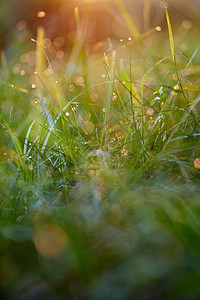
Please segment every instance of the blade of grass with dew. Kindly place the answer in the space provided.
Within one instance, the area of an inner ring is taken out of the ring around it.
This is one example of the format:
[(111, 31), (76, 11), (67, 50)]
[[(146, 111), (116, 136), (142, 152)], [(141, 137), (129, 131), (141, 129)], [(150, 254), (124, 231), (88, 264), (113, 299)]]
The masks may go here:
[[(117, 95), (119, 99), (125, 113), (127, 115), (128, 112), (126, 108), (123, 100), (118, 87), (117, 86), (115, 80), (113, 84)], [(118, 78), (116, 75), (114, 76), (117, 78)], [(121, 81), (119, 80), (118, 80), (119, 82)]]
[(41, 98), (40, 101), (41, 104), (45, 113), (47, 121), (50, 127), (52, 125), (53, 121), (49, 110), (48, 109), (46, 104), (44, 98)]
[[(137, 107), (141, 107), (141, 100), (138, 92), (136, 88), (132, 82), (131, 82), (130, 78), (124, 69), (121, 69), (120, 72), (120, 78), (121, 80), (126, 82), (125, 85), (129, 93), (132, 93), (132, 95), (135, 100), (135, 104)], [(132, 84), (132, 89), (131, 87)]]
[(194, 109), (200, 101), (200, 95), (198, 95), (190, 104), (189, 102), (189, 107), (187, 112), (186, 110), (184, 117), (183, 115), (182, 121), (185, 122), (188, 117), (190, 113), (192, 113)]
[[(163, 151), (167, 151), (168, 150), (164, 150), (168, 148), (166, 147), (171, 143), (173, 138), (174, 138), (174, 136), (177, 132), (182, 127), (183, 127), (188, 118), (188, 116), (190, 113), (200, 101), (200, 96), (198, 96), (191, 104), (190, 102), (189, 110), (186, 110), (186, 111), (182, 118), (181, 122), (180, 122), (171, 128), (171, 133), (163, 148)], [(192, 122), (193, 122), (193, 118), (192, 120), (189, 121)]]
[[(141, 139), (141, 134), (136, 125), (135, 119), (136, 120), (133, 108), (133, 98), (135, 99), (134, 102), (134, 103), (139, 109), (136, 110), (138, 111), (141, 107), (141, 101), (140, 97), (136, 88), (132, 82), (131, 77), (131, 67), (130, 68), (130, 78), (127, 74), (123, 68), (120, 71), (120, 77), (122, 81), (120, 81), (123, 86), (128, 90), (129, 94), (131, 94), (130, 100), (131, 100), (132, 121), (132, 123), (128, 130), (127, 135), (125, 139), (125, 144), (128, 137), (128, 134), (130, 134), (132, 126), (135, 125), (135, 129), (139, 138), (139, 135)], [(124, 81), (126, 82), (124, 86), (123, 80)], [(131, 56), (131, 52), (130, 50), (130, 54)], [(130, 61), (130, 65), (131, 65), (131, 61)], [(131, 45), (128, 46), (131, 47)], [(129, 59), (131, 60), (131, 58)]]
[[(177, 69), (175, 53), (175, 49), (174, 42), (173, 34), (170, 20), (167, 8), (165, 7), (166, 16), (168, 29), (170, 44), (171, 52), (173, 57), (173, 61), (175, 70), (175, 73), (178, 74)], [(182, 85), (181, 78), (182, 80), (182, 75), (181, 77), (177, 75), (178, 79), (178, 84), (179, 82), (180, 89), (187, 104), (188, 104), (188, 100), (186, 96), (185, 95)], [(191, 113), (193, 116), (195, 123), (196, 121), (196, 119), (192, 111)], [(196, 124), (199, 126), (197, 123)]]
[(38, 48), (43, 51), (43, 52), (45, 56), (49, 66), (54, 79), (54, 82), (56, 87), (56, 91), (58, 99), (60, 110), (60, 112), (62, 116), (62, 123), (63, 131), (65, 135), (66, 139), (67, 138), (67, 134), (65, 125), (64, 120), (65, 120), (65, 116), (63, 112), (61, 100), (60, 94), (58, 88), (58, 83), (55, 77), (55, 75), (50, 61), (49, 58), (42, 45), (37, 42), (36, 40), (32, 39), (30, 40), (35, 43), (36, 43), (37, 46), (38, 44)]
[(182, 75), (181, 73), (181, 78), (182, 78), (186, 70), (190, 64), (191, 64), (195, 57), (197, 53), (200, 48), (200, 42), (199, 42), (194, 52), (186, 66), (183, 70)]
[(18, 138), (12, 131), (8, 123), (4, 117), (4, 116), (0, 111), (0, 119), (5, 127), (6, 127), (8, 131), (13, 142), (15, 148), (21, 165), (25, 175), (28, 181), (30, 182), (32, 181), (31, 178), (30, 173), (26, 165), (23, 155), (23, 151), (21, 145), (21, 144)]
[(196, 86), (192, 85), (193, 86), (189, 85), (182, 85), (183, 88), (188, 90), (195, 91), (200, 91), (200, 86)]
[(109, 71), (110, 71), (109, 78), (109, 84), (107, 97), (107, 101), (105, 109), (106, 109), (105, 114), (103, 125), (103, 127), (104, 127), (102, 131), (101, 141), (100, 145), (102, 149), (104, 136), (106, 133), (106, 132), (108, 125), (109, 118), (111, 105), (112, 97), (113, 87), (114, 75), (115, 59), (115, 52), (113, 52), (111, 64), (111, 67), (109, 66), (108, 59), (106, 55), (107, 54), (104, 54), (106, 65)]
[[(169, 36), (170, 46), (173, 59), (174, 66), (175, 70), (175, 73), (178, 74), (176, 62), (175, 51), (174, 40), (173, 35), (172, 28), (168, 12), (167, 8), (165, 6), (165, 10), (167, 22)], [(180, 89), (187, 104), (188, 104), (188, 100), (186, 96), (185, 95), (182, 85), (182, 81), (181, 83), (182, 75), (181, 77), (177, 75), (178, 79), (178, 84), (179, 82)], [(192, 111), (191, 113), (193, 116), (195, 123), (199, 126), (196, 122), (196, 120), (195, 116)]]
[(29, 127), (26, 135), (24, 143), (24, 147), (23, 152), (25, 156), (27, 152), (27, 148), (29, 140), (29, 136), (33, 126), (38, 118), (43, 112), (41, 112), (41, 113), (37, 115), (37, 116), (33, 121)]
[(146, 71), (142, 79), (141, 90), (141, 121), (142, 119), (141, 134), (143, 140), (144, 138), (144, 107), (143, 109), (144, 103), (144, 84), (147, 77), (155, 68), (163, 62), (171, 57), (171, 56), (172, 55), (168, 56), (158, 61), (151, 67)]
[[(156, 119), (156, 123), (155, 121), (154, 124), (152, 128), (145, 139), (138, 153), (137, 154), (136, 158), (134, 158), (133, 168), (136, 167), (136, 166), (138, 162), (142, 156), (144, 151), (146, 152), (146, 147), (147, 149), (148, 144), (151, 140), (151, 139), (159, 130), (160, 126), (159, 121), (160, 117), (163, 113), (164, 109), (164, 106), (163, 106)], [(149, 163), (144, 161), (140, 167), (137, 170), (135, 177), (135, 179), (143, 173), (144, 166), (145, 168)]]
[[(62, 114), (60, 113), (55, 119), (51, 126), (50, 127), (49, 131), (44, 142), (42, 147), (41, 152), (45, 152), (44, 151), (48, 142), (49, 138), (51, 134), (54, 129), (54, 127), (58, 120), (61, 118)], [(71, 101), (67, 103), (67, 105), (63, 108), (63, 112), (67, 109), (70, 104), (75, 100), (73, 98)]]
[(12, 84), (8, 84), (5, 82), (3, 82), (3, 84), (8, 86), (13, 89), (26, 94), (29, 94), (29, 91), (27, 89), (21, 88)]
[(129, 37), (129, 74), (130, 90), (130, 103), (132, 115), (132, 116), (134, 120), (134, 114), (132, 94), (133, 92), (132, 76), (132, 48), (130, 43), (131, 39)]

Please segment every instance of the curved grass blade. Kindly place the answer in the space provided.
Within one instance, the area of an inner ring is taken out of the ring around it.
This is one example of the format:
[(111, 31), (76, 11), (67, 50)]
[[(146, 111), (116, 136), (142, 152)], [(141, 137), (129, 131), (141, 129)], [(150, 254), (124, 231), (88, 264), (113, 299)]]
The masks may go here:
[(9, 124), (4, 117), (2, 113), (0, 113), (0, 119), (5, 127), (6, 127), (9, 133), (14, 145), (16, 151), (19, 158), (20, 163), (25, 175), (29, 182), (31, 182), (32, 181), (31, 176), (28, 169), (24, 159), (23, 154), (22, 148), (19, 140), (17, 136), (13, 133)]
[(29, 127), (29, 128), (26, 135), (24, 143), (24, 147), (23, 152), (25, 156), (27, 152), (27, 147), (30, 133), (32, 129), (33, 126), (38, 118), (43, 112), (41, 112), (41, 113), (37, 115), (37, 116), (33, 121)]

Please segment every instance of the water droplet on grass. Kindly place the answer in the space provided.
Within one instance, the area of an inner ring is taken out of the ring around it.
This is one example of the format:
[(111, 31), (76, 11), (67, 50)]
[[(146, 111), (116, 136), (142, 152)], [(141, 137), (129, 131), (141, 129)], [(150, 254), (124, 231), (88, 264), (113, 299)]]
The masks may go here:
[(75, 89), (74, 85), (70, 84), (68, 90), (70, 92), (74, 92), (75, 90)]

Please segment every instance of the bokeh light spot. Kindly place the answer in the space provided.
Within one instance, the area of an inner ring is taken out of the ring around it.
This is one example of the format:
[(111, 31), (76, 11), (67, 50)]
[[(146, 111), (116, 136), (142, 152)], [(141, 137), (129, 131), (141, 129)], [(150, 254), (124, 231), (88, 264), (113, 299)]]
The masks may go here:
[(36, 249), (40, 254), (46, 257), (52, 258), (57, 256), (61, 254), (66, 248), (68, 240), (67, 236), (63, 229), (57, 225), (52, 223), (50, 223), (42, 226), (38, 228), (37, 229), (33, 237), (33, 241)]
[(21, 70), (20, 73), (21, 76), (24, 76), (26, 72), (24, 71), (26, 70)]
[(51, 40), (48, 38), (44, 39), (42, 42), (42, 46), (45, 48), (49, 48), (51, 45)]
[(26, 21), (22, 20), (18, 22), (16, 26), (17, 29), (21, 31), (25, 29), (27, 24), (26, 25)]
[(190, 21), (186, 20), (185, 19), (182, 23), (182, 26), (185, 27), (183, 28), (188, 30), (191, 29), (192, 25), (192, 23)]
[(96, 102), (98, 99), (98, 95), (95, 93), (91, 93), (90, 95), (90, 99), (94, 102)]
[(83, 86), (84, 84), (84, 78), (80, 76), (81, 77), (77, 77), (75, 80), (75, 84), (78, 86)]
[(152, 108), (147, 108), (147, 115), (151, 116), (152, 114), (153, 116), (154, 110)]
[(54, 46), (58, 48), (64, 45), (64, 38), (62, 37), (58, 37), (54, 39), (53, 44)]
[(56, 52), (56, 56), (57, 58), (62, 59), (64, 56), (64, 51), (60, 50)]
[(169, 4), (167, 2), (163, 1), (160, 2), (160, 7), (163, 8), (169, 8)]
[(38, 11), (37, 13), (37, 17), (40, 18), (44, 18), (46, 14), (44, 11)]
[(196, 158), (194, 161), (194, 167), (198, 170), (200, 170), (200, 158)]

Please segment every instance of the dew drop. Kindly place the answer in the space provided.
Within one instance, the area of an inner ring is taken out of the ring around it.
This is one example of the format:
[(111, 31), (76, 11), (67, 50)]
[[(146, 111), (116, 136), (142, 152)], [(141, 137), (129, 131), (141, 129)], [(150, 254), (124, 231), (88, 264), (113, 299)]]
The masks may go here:
[(162, 29), (160, 26), (157, 26), (156, 29), (156, 31), (160, 32)]
[(24, 76), (26, 72), (24, 71), (26, 70), (21, 70), (20, 75), (23, 76)]
[(70, 84), (72, 85), (69, 85), (68, 91), (71, 92), (75, 91), (75, 89), (74, 85)]
[(175, 85), (174, 88), (175, 90), (179, 90), (179, 86), (177, 85)]

